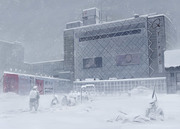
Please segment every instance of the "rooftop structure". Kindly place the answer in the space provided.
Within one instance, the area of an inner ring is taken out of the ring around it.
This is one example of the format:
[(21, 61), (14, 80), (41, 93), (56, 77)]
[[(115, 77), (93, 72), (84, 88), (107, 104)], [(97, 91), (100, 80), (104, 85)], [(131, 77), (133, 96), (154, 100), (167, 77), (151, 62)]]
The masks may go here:
[(87, 9), (83, 10), (82, 15), (82, 19), (84, 27), (86, 25), (98, 24), (100, 22), (99, 17), (100, 17), (100, 13), (99, 9), (95, 8), (89, 8), (91, 9)]

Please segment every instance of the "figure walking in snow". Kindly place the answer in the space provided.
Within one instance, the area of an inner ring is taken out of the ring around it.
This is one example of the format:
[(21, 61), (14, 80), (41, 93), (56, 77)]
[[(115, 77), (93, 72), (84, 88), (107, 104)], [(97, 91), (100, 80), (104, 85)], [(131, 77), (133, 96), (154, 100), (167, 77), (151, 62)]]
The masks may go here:
[(29, 98), (30, 97), (29, 103), (30, 109), (31, 111), (34, 106), (35, 111), (37, 111), (39, 104), (39, 99), (40, 97), (38, 89), (37, 91), (37, 86), (34, 86), (32, 90), (30, 92)]

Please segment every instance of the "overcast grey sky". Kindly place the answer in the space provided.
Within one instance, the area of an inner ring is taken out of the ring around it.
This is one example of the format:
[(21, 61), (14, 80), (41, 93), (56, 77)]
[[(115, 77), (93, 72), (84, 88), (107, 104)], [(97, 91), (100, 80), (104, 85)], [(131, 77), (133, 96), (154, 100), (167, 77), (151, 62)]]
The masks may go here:
[(172, 21), (176, 28), (178, 33), (178, 37), (180, 37), (180, 27), (179, 23), (180, 19), (180, 10), (179, 6), (180, 4), (180, 0), (0, 0), (0, 40), (3, 40), (13, 42), (20, 42), (24, 45), (25, 49), (25, 61), (30, 62), (35, 62), (51, 60), (58, 60), (63, 59), (63, 32), (66, 23), (72, 21), (81, 19), (81, 13), (83, 9), (93, 7), (97, 7), (102, 9), (103, 14), (103, 18), (107, 17), (108, 21), (127, 18), (132, 17), (135, 13), (138, 14), (161, 13), (166, 14)]

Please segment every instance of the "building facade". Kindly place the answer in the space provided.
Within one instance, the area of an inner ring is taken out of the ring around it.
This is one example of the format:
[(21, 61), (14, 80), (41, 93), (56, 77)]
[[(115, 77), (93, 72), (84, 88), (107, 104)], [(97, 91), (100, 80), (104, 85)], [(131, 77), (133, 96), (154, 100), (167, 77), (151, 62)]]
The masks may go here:
[(166, 68), (166, 74), (167, 80), (167, 84), (168, 90), (167, 88), (167, 93), (176, 93), (178, 91), (179, 93), (180, 89), (180, 66), (176, 66), (178, 67), (172, 67)]
[[(124, 79), (133, 78), (163, 77), (165, 76), (164, 57), (164, 51), (176, 48), (176, 41), (173, 35), (169, 33), (175, 32), (172, 26), (170, 21), (167, 17), (163, 15), (141, 16), (136, 16), (136, 17), (128, 19), (116, 21), (101, 23), (97, 20), (97, 22), (92, 22), (92, 18), (88, 24), (88, 17), (87, 20), (83, 26), (68, 28), (64, 30), (64, 59), (66, 70), (72, 71), (74, 80), (78, 79), (80, 80), (84, 80), (88, 78), (100, 79), (101, 80), (106, 80), (110, 78)], [(97, 18), (97, 10), (93, 12), (95, 12), (92, 17)], [(85, 10), (87, 15), (89, 10)]]

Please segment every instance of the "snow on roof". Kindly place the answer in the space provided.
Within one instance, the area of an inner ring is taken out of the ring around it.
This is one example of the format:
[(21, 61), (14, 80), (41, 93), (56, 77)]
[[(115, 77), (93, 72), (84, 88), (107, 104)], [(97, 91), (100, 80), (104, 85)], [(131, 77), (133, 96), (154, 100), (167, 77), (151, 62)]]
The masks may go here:
[(95, 7), (91, 7), (93, 8), (83, 9), (83, 11), (87, 11), (95, 9), (99, 10), (99, 9)]
[(65, 79), (57, 78), (45, 76), (36, 75), (28, 74), (19, 73), (13, 72), (4, 71), (4, 74), (16, 74), (21, 76), (32, 77), (43, 78), (57, 80), (65, 81), (69, 81), (71, 80)]
[(173, 67), (180, 66), (180, 49), (176, 49), (178, 50), (171, 50), (165, 51), (164, 55), (165, 59), (165, 67)]
[[(76, 29), (80, 29), (90, 27), (102, 25), (114, 23), (121, 22), (123, 22), (131, 20), (136, 20), (137, 18), (132, 17), (130, 18), (121, 19), (117, 20), (111, 21), (101, 23), (93, 24), (82, 26), (75, 28), (64, 29), (64, 31)], [(138, 19), (139, 18), (144, 18), (148, 17), (149, 18), (163, 16), (167, 17), (169, 19), (166, 15), (162, 14), (148, 14), (150, 15), (146, 14), (148, 15), (139, 15)]]
[(159, 16), (163, 16), (168, 17), (164, 14), (151, 14), (153, 15), (148, 15), (148, 18), (159, 17)]
[[(136, 20), (137, 18), (132, 17), (130, 18), (123, 19), (111, 21), (101, 23), (93, 24), (82, 26), (75, 28), (64, 29), (64, 31), (76, 29), (81, 29), (91, 27), (99, 26), (103, 25), (116, 23), (119, 22), (123, 22), (131, 20)], [(139, 16), (139, 18), (143, 18), (148, 16)]]
[(27, 62), (24, 63), (28, 64), (37, 64), (50, 63), (59, 62), (63, 62), (65, 60), (63, 59), (61, 60), (51, 60), (47, 61), (35, 62), (31, 63)]
[(80, 21), (74, 21), (66, 23), (67, 24), (69, 24), (81, 22), (82, 24), (82, 21), (78, 20)]
[(5, 44), (15, 45), (19, 45), (22, 46), (22, 43), (17, 41), (13, 42), (2, 40), (0, 40), (1, 45), (2, 43)]
[(167, 78), (165, 77), (156, 77), (152, 78), (138, 78), (124, 79), (110, 80), (89, 80), (77, 81), (79, 80), (72, 82), (75, 83), (87, 83), (100, 82), (113, 82), (117, 81), (115, 82), (126, 81), (131, 81), (144, 80), (163, 80)]
[(8, 41), (2, 40), (0, 40), (0, 43), (4, 43), (11, 44), (15, 44), (13, 43)]
[(163, 14), (151, 14), (153, 15), (149, 15), (148, 18), (150, 18), (162, 16), (166, 17), (169, 21), (171, 23), (173, 22), (171, 20), (167, 15)]

